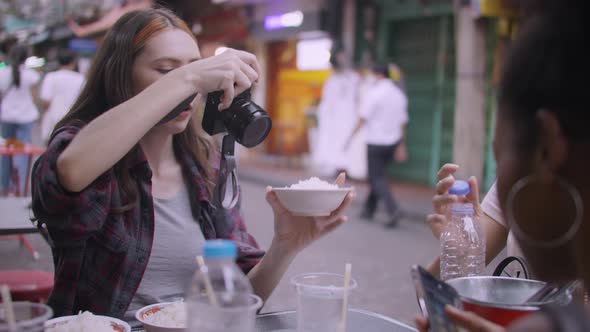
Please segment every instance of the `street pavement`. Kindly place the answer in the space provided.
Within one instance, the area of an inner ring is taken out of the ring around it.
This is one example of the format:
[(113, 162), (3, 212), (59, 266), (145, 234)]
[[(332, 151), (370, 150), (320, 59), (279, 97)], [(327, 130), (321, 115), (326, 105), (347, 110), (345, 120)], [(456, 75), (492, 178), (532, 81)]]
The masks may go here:
[[(420, 217), (413, 217), (413, 213), (403, 219), (397, 228), (387, 229), (382, 225), (386, 220), (385, 215), (378, 215), (374, 222), (361, 221), (358, 217), (360, 210), (360, 204), (353, 204), (348, 213), (350, 220), (331, 234), (307, 248), (296, 258), (279, 285), (264, 307), (263, 312), (267, 312), (294, 309), (296, 305), (295, 293), (289, 281), (296, 274), (308, 272), (324, 272), (343, 273), (345, 264), (351, 262), (354, 277), (359, 285), (350, 298), (350, 306), (373, 311), (410, 323), (418, 311), (414, 290), (410, 278), (410, 267), (414, 264), (427, 264), (437, 252), (439, 246)], [(264, 181), (242, 181), (243, 195), (243, 209), (249, 231), (254, 235), (262, 248), (267, 248), (272, 240), (273, 232), (273, 223), (271, 211), (264, 199), (265, 191)], [(0, 241), (0, 269), (39, 269), (49, 271), (53, 270), (50, 251), (39, 235), (27, 235), (41, 255), (41, 259), (35, 262), (14, 238)], [(10, 211), (2, 211), (0, 218), (10, 218)], [(400, 197), (400, 201), (404, 202), (408, 198)]]

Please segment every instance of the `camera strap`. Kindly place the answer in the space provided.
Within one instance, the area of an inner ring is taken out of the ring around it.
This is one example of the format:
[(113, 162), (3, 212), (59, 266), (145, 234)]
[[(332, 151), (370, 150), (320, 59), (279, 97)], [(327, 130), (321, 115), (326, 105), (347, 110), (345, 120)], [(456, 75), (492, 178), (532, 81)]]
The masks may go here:
[(234, 153), (235, 151), (235, 138), (231, 135), (227, 135), (223, 137), (222, 150), (217, 189), (217, 201), (221, 203), (221, 206), (225, 209), (233, 209), (237, 204), (240, 196), (236, 161)]

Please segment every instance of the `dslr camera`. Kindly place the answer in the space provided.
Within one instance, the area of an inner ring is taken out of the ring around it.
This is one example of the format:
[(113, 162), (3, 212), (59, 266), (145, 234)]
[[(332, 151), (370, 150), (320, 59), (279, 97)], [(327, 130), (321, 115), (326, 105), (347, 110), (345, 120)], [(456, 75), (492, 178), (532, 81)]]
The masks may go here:
[(222, 111), (217, 110), (223, 95), (223, 91), (216, 91), (208, 94), (206, 102), (202, 125), (203, 129), (211, 136), (222, 133), (227, 133), (234, 137), (236, 141), (247, 148), (251, 148), (260, 144), (268, 135), (272, 127), (272, 122), (266, 111), (252, 101), (249, 88), (234, 98), (230, 107)]

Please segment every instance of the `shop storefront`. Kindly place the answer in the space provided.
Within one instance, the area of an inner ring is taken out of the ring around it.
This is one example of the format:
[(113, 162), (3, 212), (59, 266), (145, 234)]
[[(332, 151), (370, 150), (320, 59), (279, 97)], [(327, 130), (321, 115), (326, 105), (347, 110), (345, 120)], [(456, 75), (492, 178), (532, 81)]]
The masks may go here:
[(503, 61), (503, 57), (509, 46), (511, 41), (515, 36), (518, 29), (519, 12), (517, 8), (516, 1), (510, 0), (499, 1), (483, 0), (472, 0), (472, 6), (475, 19), (481, 19), (488, 20), (489, 24), (486, 47), (487, 58), (486, 69), (487, 84), (486, 105), (486, 132), (484, 162), (484, 188), (490, 187), (496, 178), (496, 166), (493, 151), (493, 139), (495, 128), (495, 120), (497, 109), (497, 86), (499, 82)]
[[(407, 141), (410, 159), (407, 163), (393, 166), (391, 173), (398, 180), (435, 185), (437, 171), (442, 164), (453, 161), (455, 126), (456, 122), (455, 105), (457, 82), (457, 35), (454, 4), (452, 0), (422, 1), (398, 1), (378, 0), (369, 5), (363, 1), (357, 1), (357, 59), (363, 61), (374, 52), (376, 60), (396, 63), (404, 74), (406, 92), (408, 96), (410, 121), (407, 128)], [(503, 51), (516, 28), (514, 19), (517, 13), (511, 1), (473, 0), (470, 4), (474, 20), (481, 20), (485, 30), (485, 60), (486, 66), (484, 75), (485, 93), (485, 144), (480, 156), (472, 156), (483, 160), (483, 187), (490, 185), (495, 180), (495, 165), (492, 150), (492, 139), (495, 125), (496, 99), (495, 87), (498, 80)], [(375, 22), (369, 21), (372, 17), (368, 10), (377, 11)]]
[(251, 37), (260, 47), (259, 59), (263, 59), (265, 68), (264, 97), (264, 104), (273, 119), (273, 129), (266, 145), (266, 153), (292, 157), (299, 157), (309, 152), (313, 145), (313, 136), (310, 143), (310, 130), (313, 131), (313, 122), (309, 120), (309, 113), (320, 100), (323, 84), (330, 74), (329, 53), (332, 41), (324, 30), (322, 18), (323, 1), (300, 0), (285, 2), (270, 2), (254, 7), (254, 21), (250, 33)]
[(310, 151), (314, 142), (309, 141), (309, 131), (313, 130), (314, 124), (309, 121), (309, 114), (320, 101), (323, 85), (331, 73), (328, 69), (312, 70), (300, 70), (297, 65), (298, 61), (297, 41), (277, 41), (267, 44), (267, 79), (266, 100), (267, 108), (273, 118), (274, 128), (268, 144), (268, 153), (289, 156), (300, 156)]
[[(455, 51), (453, 10), (452, 1), (431, 1), (427, 3), (416, 1), (374, 1), (374, 8), (367, 8), (364, 1), (357, 1), (358, 6), (357, 55), (365, 58), (374, 52), (377, 60), (396, 63), (404, 74), (405, 88), (408, 97), (410, 121), (406, 129), (409, 158), (408, 162), (392, 166), (392, 175), (399, 180), (432, 185), (435, 181), (436, 170), (444, 163), (452, 160), (455, 82)], [(366, 28), (366, 21), (372, 18), (370, 10), (376, 11), (375, 23), (370, 23), (375, 27), (374, 32)], [(371, 50), (371, 39), (374, 35), (374, 50)]]

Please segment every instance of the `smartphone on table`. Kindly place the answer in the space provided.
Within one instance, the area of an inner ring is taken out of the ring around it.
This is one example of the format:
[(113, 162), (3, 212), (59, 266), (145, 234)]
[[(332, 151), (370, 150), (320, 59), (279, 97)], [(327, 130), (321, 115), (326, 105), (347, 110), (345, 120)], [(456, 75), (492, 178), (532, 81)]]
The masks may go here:
[(418, 303), (423, 315), (429, 320), (430, 330), (436, 332), (459, 332), (459, 328), (450, 320), (445, 311), (445, 306), (450, 305), (462, 310), (462, 305), (457, 292), (453, 287), (435, 277), (427, 271), (422, 266), (413, 266), (411, 272), (418, 300)]

